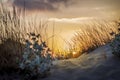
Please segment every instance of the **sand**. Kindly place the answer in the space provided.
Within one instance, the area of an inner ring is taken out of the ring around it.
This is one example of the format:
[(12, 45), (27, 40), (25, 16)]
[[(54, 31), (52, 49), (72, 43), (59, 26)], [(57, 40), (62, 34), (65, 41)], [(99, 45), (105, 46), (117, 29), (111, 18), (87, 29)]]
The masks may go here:
[[(39, 78), (36, 80), (120, 80), (120, 58), (117, 58), (119, 57), (113, 55), (111, 51), (111, 49), (109, 45), (105, 45), (105, 46), (100, 47), (97, 49), (89, 53), (86, 53), (81, 56), (77, 58), (65, 60), (61, 60), (55, 61), (53, 62), (53, 66), (51, 70), (51, 74), (45, 78)], [(0, 80), (21, 80), (21, 76), (18, 74), (14, 73), (6, 74), (5, 72), (1, 73), (0, 71)]]
[(51, 75), (46, 78), (40, 79), (37, 80), (120, 80), (120, 59), (112, 54), (111, 50), (109, 45), (104, 45), (106, 46), (103, 46), (97, 49), (92, 52), (83, 54), (83, 55), (78, 58), (65, 60), (54, 61), (53, 64), (55, 65), (52, 67), (51, 74)]

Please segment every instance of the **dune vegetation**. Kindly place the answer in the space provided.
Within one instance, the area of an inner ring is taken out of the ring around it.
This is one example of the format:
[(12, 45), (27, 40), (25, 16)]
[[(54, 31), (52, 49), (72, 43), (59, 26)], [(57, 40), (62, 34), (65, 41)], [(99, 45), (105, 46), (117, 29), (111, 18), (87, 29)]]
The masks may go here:
[(75, 56), (77, 57), (83, 53), (88, 52), (90, 52), (95, 49), (110, 42), (111, 42), (111, 41), (113, 37), (114, 36), (112, 36), (109, 34), (113, 32), (118, 33), (117, 28), (117, 24), (115, 22), (111, 22), (107, 21), (103, 20), (105, 21), (100, 22), (102, 21), (93, 21), (92, 23), (86, 24), (80, 26), (80, 30), (75, 33), (73, 38), (72, 39), (70, 44), (69, 45), (71, 46), (70, 50), (74, 50), (72, 51), (76, 52), (77, 55)]
[(21, 55), (23, 52), (25, 45), (25, 41), (27, 38), (27, 33), (33, 32), (37, 34), (41, 34), (42, 39), (44, 39), (47, 37), (45, 36), (46, 37), (43, 36), (45, 31), (42, 30), (45, 30), (46, 26), (46, 22), (44, 22), (40, 21), (39, 24), (34, 24), (37, 23), (33, 20), (32, 22), (25, 20), (25, 18), (23, 14), (22, 15), (22, 11), (20, 15), (19, 13), (15, 7), (11, 8), (13, 9), (12, 11), (10, 10), (2, 4), (0, 4), (0, 68), (11, 67), (15, 67), (17, 66), (16, 61), (17, 59), (21, 57)]
[[(46, 31), (47, 25), (48, 27), (46, 20), (45, 22), (40, 20), (36, 25), (36, 19), (29, 21), (27, 21), (22, 13), (23, 12), (18, 12), (16, 8), (15, 7), (11, 8), (14, 9), (11, 11), (8, 9), (2, 4), (0, 4), (0, 67), (1, 69), (7, 67), (16, 67), (17, 65), (16, 61), (17, 61), (18, 58), (21, 58), (21, 53), (22, 55), (25, 45), (24, 46), (27, 33), (33, 32), (37, 34), (41, 34), (43, 41), (47, 39), (48, 38), (47, 35)], [(111, 41), (112, 37), (110, 34), (112, 31), (117, 32), (117, 27), (115, 22), (107, 23), (107, 21), (98, 22), (96, 21), (88, 24), (82, 25), (80, 25), (80, 27), (79, 31), (75, 32), (75, 34), (74, 36), (71, 40), (71, 42), (67, 42), (68, 47), (69, 45), (69, 50), (65, 51), (59, 51), (59, 55), (58, 52), (54, 52), (54, 53), (56, 56), (57, 57), (65, 59), (66, 58), (78, 57), (79, 56), (83, 53), (86, 52), (88, 52), (94, 49)], [(54, 35), (53, 36), (54, 38)]]

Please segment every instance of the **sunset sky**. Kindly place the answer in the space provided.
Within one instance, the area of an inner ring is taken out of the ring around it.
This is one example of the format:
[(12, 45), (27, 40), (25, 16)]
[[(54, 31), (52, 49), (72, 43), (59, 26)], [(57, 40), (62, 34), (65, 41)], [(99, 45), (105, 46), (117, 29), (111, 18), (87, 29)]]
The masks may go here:
[(26, 17), (31, 17), (31, 15), (37, 15), (37, 19), (38, 18), (48, 19), (48, 21), (55, 22), (56, 30), (56, 32), (59, 32), (60, 29), (62, 31), (61, 34), (65, 39), (67, 37), (71, 38), (74, 31), (79, 29), (79, 24), (90, 20), (90, 21), (95, 19), (99, 19), (99, 20), (103, 19), (108, 20), (114, 20), (120, 18), (120, 0), (0, 0), (2, 2), (8, 5), (9, 8), (11, 5), (15, 5), (20, 10), (25, 8), (26, 12)]

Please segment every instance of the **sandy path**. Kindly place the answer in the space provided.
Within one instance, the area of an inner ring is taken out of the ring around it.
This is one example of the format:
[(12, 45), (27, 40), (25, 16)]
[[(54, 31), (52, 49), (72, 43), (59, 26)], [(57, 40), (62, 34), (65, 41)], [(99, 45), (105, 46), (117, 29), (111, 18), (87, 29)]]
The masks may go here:
[(54, 62), (54, 65), (51, 71), (51, 75), (46, 78), (42, 79), (43, 80), (120, 80), (120, 59), (112, 55), (111, 50), (109, 46), (109, 45), (105, 46), (99, 48), (88, 54), (85, 54), (76, 59), (63, 60)]

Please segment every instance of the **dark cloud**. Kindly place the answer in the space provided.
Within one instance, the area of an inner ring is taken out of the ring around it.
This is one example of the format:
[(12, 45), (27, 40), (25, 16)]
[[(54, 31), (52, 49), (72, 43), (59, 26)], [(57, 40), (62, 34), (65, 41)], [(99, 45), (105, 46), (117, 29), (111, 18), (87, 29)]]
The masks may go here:
[(80, 6), (78, 7), (89, 7), (87, 8), (96, 7), (102, 7), (106, 6), (115, 7), (120, 7), (120, 0), (76, 0), (76, 4)]
[(26, 8), (28, 10), (58, 10), (61, 5), (67, 6), (70, 2), (72, 0), (14, 0), (13, 4), (18, 7), (21, 8)]

